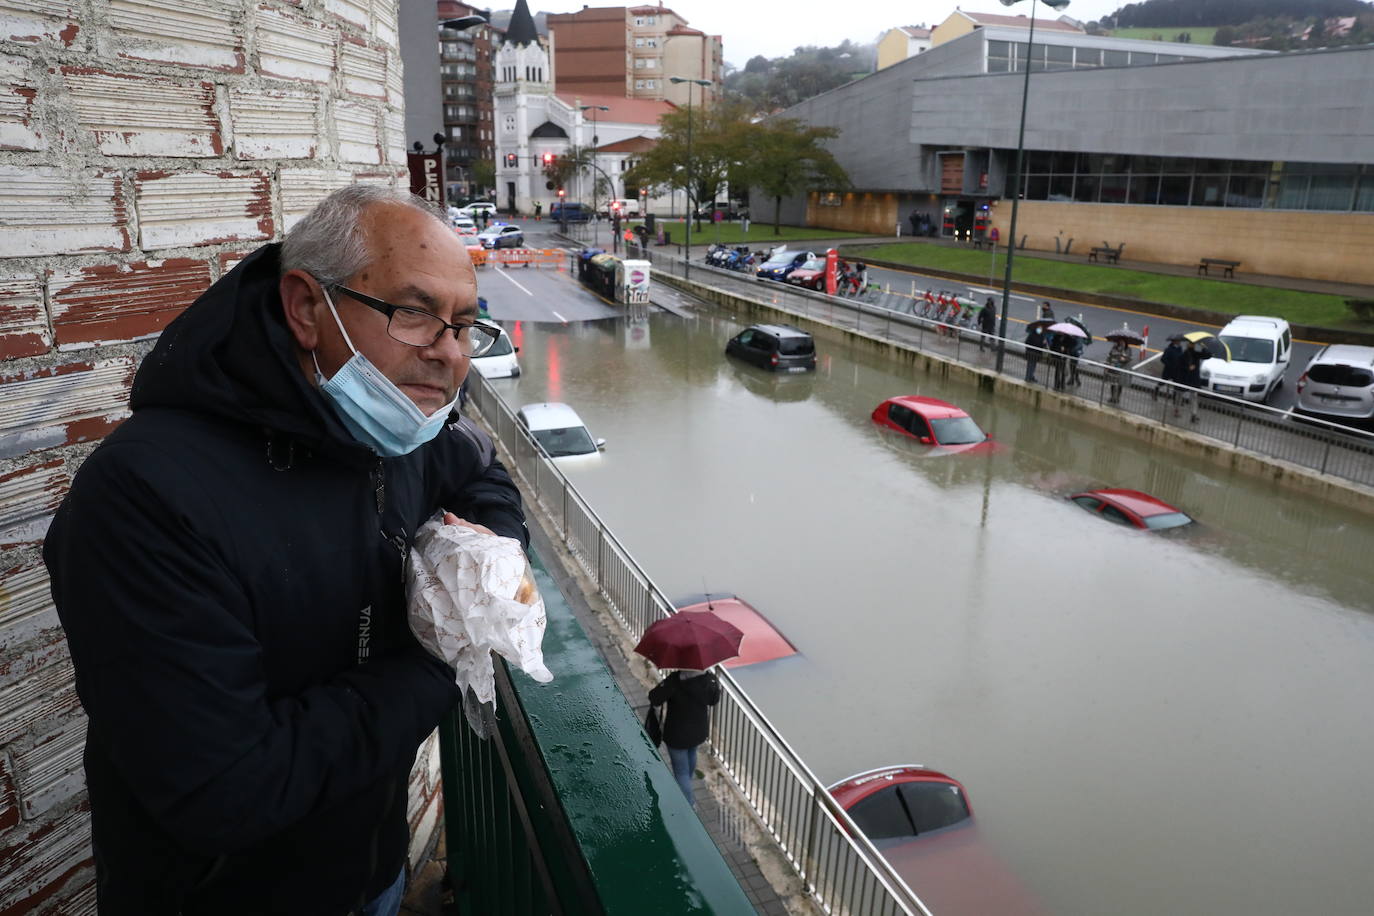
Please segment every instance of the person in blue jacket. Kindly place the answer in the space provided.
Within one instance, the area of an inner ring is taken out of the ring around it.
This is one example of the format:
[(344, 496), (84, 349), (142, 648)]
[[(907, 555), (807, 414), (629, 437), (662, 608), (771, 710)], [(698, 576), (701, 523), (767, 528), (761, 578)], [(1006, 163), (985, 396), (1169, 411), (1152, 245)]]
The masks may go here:
[(408, 843), (407, 780), (417, 749), (459, 697), (452, 669), (420, 648), (407, 627), (403, 573), (411, 537), (434, 514), (528, 543), (519, 493), (483, 433), (451, 412), (473, 355), (489, 346), (472, 323), (477, 314), (476, 277), (464, 248), (435, 211), (404, 192), (359, 184), (330, 194), (279, 243), (260, 247), (171, 322), (137, 372), (130, 399), (132, 415), (93, 452), (80, 469), (46, 536), (44, 556), (89, 723), (85, 755), (99, 911), (103, 915), (303, 914), (389, 916), (400, 908)]

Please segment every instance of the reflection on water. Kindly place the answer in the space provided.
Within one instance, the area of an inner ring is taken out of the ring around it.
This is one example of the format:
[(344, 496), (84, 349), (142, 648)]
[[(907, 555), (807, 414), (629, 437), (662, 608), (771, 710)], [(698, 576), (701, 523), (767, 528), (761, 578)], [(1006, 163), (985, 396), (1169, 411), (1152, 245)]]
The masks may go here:
[[(914, 762), (937, 766), (968, 786), (984, 837), (1053, 912), (1162, 913), (1364, 912), (1374, 888), (1366, 860), (1374, 833), (1364, 762), (1374, 754), (1371, 582), (1372, 520), (1161, 449), (1009, 403), (965, 384), (854, 351), (841, 339), (819, 336), (816, 374), (778, 379), (725, 359), (724, 344), (742, 325), (724, 311), (703, 311), (696, 321), (655, 314), (642, 335), (615, 321), (566, 326), (523, 323), (520, 380), (498, 386), (510, 401), (567, 400), (609, 445), (601, 467), (572, 473), (578, 487), (668, 595), (732, 591), (749, 600), (797, 645), (803, 657), (740, 670), (740, 680), (825, 782), (880, 765)], [(925, 394), (961, 405), (1006, 448), (996, 454), (932, 457), (890, 444), (868, 418), (878, 402), (897, 394)], [(1098, 485), (1151, 492), (1200, 520), (1197, 531), (1169, 538), (1118, 528), (1075, 508), (1065, 496)]]

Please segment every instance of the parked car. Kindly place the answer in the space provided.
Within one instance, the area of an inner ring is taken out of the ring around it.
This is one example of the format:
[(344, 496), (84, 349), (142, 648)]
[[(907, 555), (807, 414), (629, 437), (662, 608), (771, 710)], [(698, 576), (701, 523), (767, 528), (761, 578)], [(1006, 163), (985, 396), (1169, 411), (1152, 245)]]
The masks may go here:
[(767, 260), (757, 269), (756, 274), (759, 278), (784, 281), (791, 272), (807, 261), (816, 257), (813, 252), (798, 251), (782, 248), (772, 252)]
[(1163, 530), (1183, 527), (1194, 523), (1193, 519), (1175, 507), (1146, 493), (1129, 489), (1099, 489), (1076, 493), (1069, 497), (1078, 506), (1116, 524), (1128, 526), (1144, 530)]
[(740, 629), (744, 633), (738, 655), (722, 663), (725, 668), (736, 668), (798, 654), (796, 648), (760, 613), (745, 601), (727, 592), (687, 596), (674, 604), (679, 613), (709, 611)]
[(463, 215), (451, 217), (449, 222), (452, 228), (460, 235), (469, 234), (476, 234), (478, 230), (473, 218)]
[(959, 781), (943, 773), (916, 764), (869, 770), (829, 786), (829, 792), (860, 830), (932, 912), (944, 916), (1026, 916), (1043, 912), (1029, 891), (979, 836), (967, 791)]
[(480, 356), (471, 358), (471, 365), (485, 378), (490, 379), (519, 377), (520, 371), (517, 355), (519, 348), (514, 346), (508, 333), (498, 325), (488, 323), (500, 333), (497, 340), (488, 351)]
[(513, 224), (501, 224), (492, 226), (478, 234), (477, 238), (481, 241), (484, 248), (490, 249), (523, 247), (524, 243), (523, 231), (521, 227)]
[(802, 372), (816, 369), (816, 358), (814, 341), (811, 334), (789, 325), (760, 324), (751, 326), (738, 334), (727, 343), (726, 353), (767, 370), (782, 372)]
[(897, 396), (886, 400), (876, 407), (871, 415), (872, 421), (883, 428), (893, 430), (922, 444), (937, 447), (945, 452), (985, 451), (994, 448), (992, 440), (964, 410), (950, 403), (934, 398), (922, 396)]
[(825, 285), (825, 272), (826, 266), (825, 257), (820, 255), (812, 255), (787, 275), (786, 281), (790, 284), (817, 291), (824, 291)]
[(712, 204), (705, 204), (698, 208), (697, 215), (701, 220), (714, 220), (715, 212), (720, 212), (724, 220), (734, 220), (738, 218), (738, 210), (735, 204), (719, 201)]
[(1291, 332), (1287, 320), (1264, 316), (1238, 316), (1226, 325), (1216, 336), (1229, 349), (1230, 359), (1211, 357), (1203, 361), (1201, 372), (1203, 390), (1263, 403), (1280, 385), (1291, 360), (1292, 346)]
[(583, 464), (599, 460), (601, 451), (605, 449), (606, 439), (592, 439), (585, 425), (573, 408), (566, 404), (557, 402), (524, 404), (517, 412), (517, 421), (530, 432), (543, 451), (556, 463), (567, 465)]
[(1321, 349), (1310, 361), (1297, 382), (1297, 412), (1335, 419), (1366, 420), (1374, 417), (1374, 347), (1350, 345), (1329, 345)]
[(591, 220), (593, 213), (590, 207), (579, 202), (572, 202), (560, 201), (554, 203), (550, 210), (550, 218), (555, 221), (572, 223), (577, 222), (586, 222)]

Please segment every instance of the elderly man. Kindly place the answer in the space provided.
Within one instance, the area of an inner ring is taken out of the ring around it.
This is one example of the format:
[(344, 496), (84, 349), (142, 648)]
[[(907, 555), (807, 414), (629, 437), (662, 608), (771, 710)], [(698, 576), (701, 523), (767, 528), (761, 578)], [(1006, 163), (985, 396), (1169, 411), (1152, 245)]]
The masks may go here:
[(101, 914), (384, 914), (396, 912), (404, 886), (407, 775), (418, 747), (457, 698), (452, 670), (423, 651), (408, 632), (404, 604), (404, 567), (409, 540), (428, 516), (447, 510), (478, 527), (527, 542), (519, 494), (479, 430), (450, 415), (472, 356), (488, 348), (491, 335), (476, 325), (476, 278), (463, 246), (437, 215), (411, 196), (365, 185), (333, 193), (278, 243), (255, 251), (172, 323), (139, 369), (130, 399), (133, 415), (86, 460), (52, 525), (43, 550), (90, 725), (85, 756)]

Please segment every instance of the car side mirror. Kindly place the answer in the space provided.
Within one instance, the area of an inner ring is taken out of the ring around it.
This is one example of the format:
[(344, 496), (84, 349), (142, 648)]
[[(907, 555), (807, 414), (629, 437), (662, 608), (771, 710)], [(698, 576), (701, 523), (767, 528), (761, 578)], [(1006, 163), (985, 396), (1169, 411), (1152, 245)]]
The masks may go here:
[(603, 438), (598, 438), (595, 442), (598, 451), (604, 451), (606, 447), (607, 440)]
[(922, 436), (918, 439), (922, 444), (929, 445), (933, 444), (933, 439), (929, 436)]
[(521, 348), (517, 346), (513, 348), (513, 349), (515, 353), (519, 353)]

